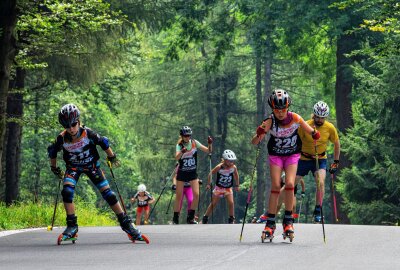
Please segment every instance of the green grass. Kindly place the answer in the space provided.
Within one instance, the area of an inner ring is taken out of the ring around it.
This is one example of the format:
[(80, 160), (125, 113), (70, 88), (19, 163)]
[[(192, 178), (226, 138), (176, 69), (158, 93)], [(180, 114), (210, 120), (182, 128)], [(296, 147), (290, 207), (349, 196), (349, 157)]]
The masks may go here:
[[(4, 204), (0, 203), (0, 230), (7, 230), (27, 228), (44, 227), (51, 225), (52, 217), (54, 209), (54, 204), (19, 203), (8, 207)], [(89, 205), (79, 201), (75, 202), (76, 214), (78, 217), (78, 222), (79, 226), (114, 226), (118, 224), (114, 214), (111, 209), (107, 213), (102, 212), (93, 205)], [(54, 223), (54, 227), (61, 226), (65, 226), (66, 222), (66, 214), (62, 202), (58, 203), (55, 222)]]

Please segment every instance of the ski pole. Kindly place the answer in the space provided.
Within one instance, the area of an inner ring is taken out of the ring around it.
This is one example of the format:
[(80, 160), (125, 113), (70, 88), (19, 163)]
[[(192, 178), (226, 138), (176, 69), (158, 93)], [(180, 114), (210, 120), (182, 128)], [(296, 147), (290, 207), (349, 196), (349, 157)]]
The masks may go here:
[[(212, 184), (213, 186), (212, 179), (212, 162), (211, 158), (212, 154), (211, 150), (211, 146), (212, 145), (208, 144), (209, 153), (208, 157), (209, 155), (209, 166), (210, 176), (211, 174), (210, 179), (211, 179), (210, 184), (210, 203), (212, 207), (212, 197), (213, 191)], [(213, 215), (214, 209), (212, 209), (211, 216), (212, 223), (214, 223), (213, 220)]]
[(62, 180), (62, 178), (59, 179), (58, 189), (56, 195), (55, 203), (52, 219), (51, 225), (47, 227), (47, 231), (52, 231), (53, 229), (56, 213), (58, 203), (58, 199), (60, 191), (61, 184)]
[(257, 165), (258, 160), (260, 152), (260, 143), (258, 143), (257, 149), (255, 162), (252, 173), (249, 190), (247, 198), (245, 210), (244, 217), (242, 223), (242, 225), (240, 237), (240, 243), (242, 239), (243, 231), (247, 214), (248, 207), (251, 199), (251, 196), (253, 188), (253, 181), (255, 172)]
[(338, 219), (337, 212), (336, 197), (335, 193), (334, 180), (334, 174), (331, 174), (332, 191), (333, 196), (334, 212), (336, 222), (340, 221)]
[(111, 160), (110, 162), (108, 159), (107, 164), (110, 170), (113, 180), (114, 183), (116, 187), (117, 193), (118, 193), (121, 204), (125, 213), (126, 215), (127, 213), (126, 208), (122, 197), (119, 190), (117, 182), (115, 179), (115, 177), (112, 169), (112, 165)]
[(173, 195), (174, 194), (172, 191), (170, 198), (166, 213), (164, 214), (168, 215), (170, 206), (172, 201)]
[[(177, 166), (175, 166), (169, 178), (166, 178), (165, 183), (162, 189), (160, 194), (155, 203), (153, 208), (152, 208), (150, 213), (149, 216), (149, 220), (151, 216), (159, 201), (168, 183), (168, 179), (172, 179), (173, 174), (175, 173), (176, 167)], [(171, 197), (172, 199), (172, 196)]]
[(318, 199), (320, 203), (321, 211), (321, 221), (323, 232), (323, 238), (325, 245), (326, 243), (326, 239), (325, 235), (324, 222), (323, 207), (322, 202), (323, 204), (322, 197), (322, 193), (319, 176), (319, 165), (317, 147), (317, 140), (314, 139), (315, 156), (316, 164), (316, 169), (317, 187), (318, 185), (317, 192), (318, 195), (318, 189), (320, 193), (318, 197), (319, 197)]
[(303, 197), (300, 201), (300, 203), (298, 215), (298, 219), (297, 223), (299, 223), (301, 212), (302, 205), (303, 201)]

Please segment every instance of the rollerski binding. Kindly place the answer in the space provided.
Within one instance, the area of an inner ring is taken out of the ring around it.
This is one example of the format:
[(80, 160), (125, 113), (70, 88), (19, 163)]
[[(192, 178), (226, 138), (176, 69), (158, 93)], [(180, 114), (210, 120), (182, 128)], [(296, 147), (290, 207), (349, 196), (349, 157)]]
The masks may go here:
[(284, 240), (286, 240), (286, 238), (289, 238), (290, 242), (292, 242), (294, 237), (294, 231), (293, 224), (294, 220), (292, 216), (288, 217), (285, 216), (284, 220), (283, 218), (283, 233), (282, 235)]
[(126, 232), (129, 238), (133, 243), (137, 240), (138, 241), (143, 241), (147, 243), (148, 245), (150, 241), (147, 236), (143, 234), (141, 234), (140, 230), (136, 228), (132, 225), (132, 222), (128, 215), (124, 214), (123, 216), (119, 217), (118, 218), (120, 225), (123, 231)]
[(235, 224), (235, 217), (234, 216), (230, 216), (228, 219), (228, 224)]
[(66, 241), (70, 241), (74, 244), (78, 237), (78, 233), (77, 235), (78, 230), (77, 217), (75, 216), (71, 217), (67, 217), (67, 227), (62, 234), (59, 235), (57, 241), (57, 245), (61, 245), (61, 242)]
[(267, 220), (267, 222), (263, 231), (262, 232), (261, 240), (263, 244), (266, 241), (264, 240), (269, 240), (271, 243), (274, 236), (274, 232), (276, 228), (276, 225), (275, 220)]
[(198, 223), (195, 218), (195, 210), (189, 210), (188, 213), (187, 220), (187, 224), (198, 224)]

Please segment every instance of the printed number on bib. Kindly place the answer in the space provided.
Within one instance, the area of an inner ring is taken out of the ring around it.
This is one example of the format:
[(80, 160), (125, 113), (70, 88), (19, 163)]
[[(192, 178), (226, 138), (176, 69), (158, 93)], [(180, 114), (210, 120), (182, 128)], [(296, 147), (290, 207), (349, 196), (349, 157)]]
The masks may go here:
[(283, 140), (279, 138), (275, 138), (277, 148), (289, 148), (295, 146), (297, 142), (297, 135), (292, 137), (291, 138), (287, 138), (283, 139)]
[(221, 175), (219, 181), (219, 182), (222, 186), (226, 186), (231, 183), (232, 179), (232, 176), (227, 176)]
[(189, 159), (184, 159), (183, 162), (183, 167), (190, 167), (194, 166), (196, 162), (195, 163), (195, 158), (191, 158)]

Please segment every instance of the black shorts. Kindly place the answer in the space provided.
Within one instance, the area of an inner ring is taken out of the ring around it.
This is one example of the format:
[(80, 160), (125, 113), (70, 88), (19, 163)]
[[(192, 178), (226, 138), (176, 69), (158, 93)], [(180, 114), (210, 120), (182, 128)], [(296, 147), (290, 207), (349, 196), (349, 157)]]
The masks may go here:
[(192, 172), (186, 172), (180, 171), (178, 170), (176, 178), (178, 180), (176, 181), (189, 182), (198, 178), (198, 175), (196, 171)]

